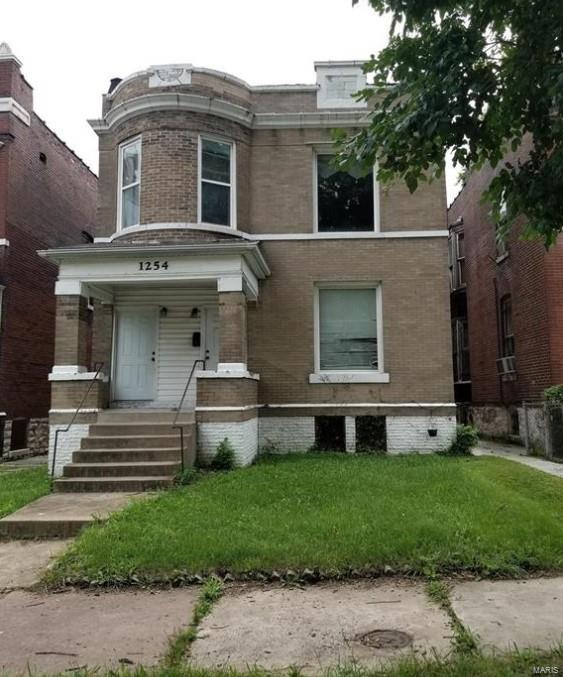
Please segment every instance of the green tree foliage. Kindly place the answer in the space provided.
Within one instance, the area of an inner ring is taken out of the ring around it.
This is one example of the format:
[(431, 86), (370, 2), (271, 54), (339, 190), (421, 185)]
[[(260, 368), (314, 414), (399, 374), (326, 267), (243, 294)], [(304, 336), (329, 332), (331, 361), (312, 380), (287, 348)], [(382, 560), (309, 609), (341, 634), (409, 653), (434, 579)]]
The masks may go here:
[[(563, 225), (563, 0), (368, 0), (376, 12), (393, 16), (389, 45), (364, 65), (365, 72), (373, 74), (373, 85), (358, 95), (361, 99), (374, 101), (369, 125), (351, 137), (339, 136), (341, 166), (356, 160), (368, 166), (378, 161), (378, 180), (385, 182), (401, 177), (412, 193), (421, 181), (430, 180), (443, 174), (445, 153), (450, 150), (455, 165), (462, 169), (475, 169), (489, 163), (498, 170), (484, 195), (503, 237), (518, 217), (525, 217), (527, 237), (542, 237), (547, 247), (553, 244)], [(519, 149), (523, 140), (534, 140), (532, 149), (513, 164), (505, 160), (505, 153)]]

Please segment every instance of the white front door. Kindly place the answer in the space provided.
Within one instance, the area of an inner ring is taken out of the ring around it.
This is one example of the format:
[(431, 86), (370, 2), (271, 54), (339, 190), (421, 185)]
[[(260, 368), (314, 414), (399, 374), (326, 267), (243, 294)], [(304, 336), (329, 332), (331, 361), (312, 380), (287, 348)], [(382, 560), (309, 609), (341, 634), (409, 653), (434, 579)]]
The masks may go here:
[(218, 363), (219, 353), (219, 316), (217, 307), (209, 307), (205, 309), (204, 347), (204, 355), (206, 362), (205, 368), (208, 370), (216, 371)]
[(117, 315), (117, 338), (115, 354), (116, 366), (115, 365), (113, 396), (114, 400), (153, 400), (155, 395), (156, 333), (158, 316), (156, 310), (137, 310), (133, 311), (119, 311)]

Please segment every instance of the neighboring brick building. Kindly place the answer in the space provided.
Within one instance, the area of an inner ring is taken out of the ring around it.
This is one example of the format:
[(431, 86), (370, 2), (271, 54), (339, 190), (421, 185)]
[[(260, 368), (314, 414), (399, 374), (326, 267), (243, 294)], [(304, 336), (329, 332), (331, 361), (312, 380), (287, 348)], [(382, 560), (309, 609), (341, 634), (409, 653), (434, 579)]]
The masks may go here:
[(35, 451), (47, 451), (48, 421), (50, 389), (47, 377), (53, 364), (55, 319), (54, 286), (57, 272), (55, 266), (37, 255), (38, 249), (76, 244), (86, 241), (82, 231), (92, 231), (95, 218), (97, 191), (97, 178), (84, 164), (44, 123), (33, 111), (33, 90), (21, 73), (19, 62), (4, 42), (0, 48), (0, 455), (28, 446)]
[[(100, 487), (92, 478), (125, 474), (124, 466), (92, 469), (92, 464), (124, 459), (123, 448), (144, 445), (127, 453), (131, 489), (155, 485), (142, 475), (160, 473), (169, 479), (175, 464), (164, 470), (153, 462), (177, 456), (177, 433), (164, 413), (178, 407), (194, 360), (206, 360), (189, 387), (185, 407), (195, 413), (199, 459), (208, 459), (226, 435), (234, 443), (239, 463), (249, 463), (260, 449), (287, 451), (329, 446), (348, 451), (376, 446), (389, 452), (430, 451), (448, 446), (455, 424), (448, 303), (446, 190), (442, 180), (423, 186), (412, 196), (401, 183), (380, 190), (373, 173), (337, 172), (330, 163), (333, 127), (353, 129), (366, 124), (366, 110), (349, 95), (366, 84), (360, 62), (316, 63), (317, 84), (252, 87), (230, 75), (188, 65), (156, 66), (113, 83), (103, 102), (103, 118), (90, 122), (100, 138), (100, 211), (94, 244), (42, 253), (59, 264), (57, 338), (51, 421), (54, 429), (68, 421), (68, 410), (76, 406), (89, 384), (93, 388), (70, 436), (59, 436), (57, 472), (73, 458), (64, 473), (73, 488)], [(91, 357), (84, 338), (86, 297), (95, 298)], [(94, 362), (105, 363), (95, 379)], [(106, 436), (120, 433), (119, 442)]]
[[(544, 444), (543, 417), (541, 407), (536, 406), (546, 387), (563, 382), (563, 241), (559, 240), (548, 252), (540, 240), (522, 240), (523, 223), (519, 223), (512, 230), (504, 247), (497, 245), (495, 227), (486, 204), (480, 198), (494, 175), (493, 169), (486, 167), (471, 174), (460, 193), (449, 208), (452, 282), (453, 289), (451, 298), (456, 382), (456, 398), (458, 402), (467, 402), (470, 417), (483, 433), (490, 435), (513, 436), (538, 447)], [(512, 155), (506, 160), (514, 162), (517, 155)]]

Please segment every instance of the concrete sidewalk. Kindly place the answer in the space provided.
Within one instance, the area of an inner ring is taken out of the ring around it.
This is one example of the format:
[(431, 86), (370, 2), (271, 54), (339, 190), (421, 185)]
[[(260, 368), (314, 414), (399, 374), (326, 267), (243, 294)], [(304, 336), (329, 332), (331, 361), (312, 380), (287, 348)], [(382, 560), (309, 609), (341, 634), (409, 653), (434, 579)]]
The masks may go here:
[(517, 462), (558, 477), (563, 478), (563, 463), (558, 463), (542, 458), (531, 456), (527, 456), (525, 448), (521, 446), (508, 444), (503, 444), (486, 440), (481, 440), (473, 453), (478, 456), (483, 456), (490, 455), (505, 458)]
[[(320, 674), (327, 668), (355, 660), (359, 666), (377, 668), (403, 655), (449, 655), (454, 646), (454, 632), (447, 613), (428, 597), (424, 581), (382, 579), (320, 584), (301, 588), (280, 585), (232, 584), (200, 626), (190, 661), (195, 667), (250, 668), (257, 665), (272, 671), (295, 665), (306, 674)], [(150, 666), (158, 663), (176, 632), (188, 625), (201, 587), (165, 591), (67, 592), (60, 594), (43, 594), (19, 590), (0, 595), (0, 672), (30, 670), (37, 673), (87, 667)], [(522, 581), (471, 581), (454, 584), (450, 596), (453, 608), (463, 625), (475, 635), (484, 652), (529, 647), (550, 649), (563, 639), (563, 578), (547, 578)]]

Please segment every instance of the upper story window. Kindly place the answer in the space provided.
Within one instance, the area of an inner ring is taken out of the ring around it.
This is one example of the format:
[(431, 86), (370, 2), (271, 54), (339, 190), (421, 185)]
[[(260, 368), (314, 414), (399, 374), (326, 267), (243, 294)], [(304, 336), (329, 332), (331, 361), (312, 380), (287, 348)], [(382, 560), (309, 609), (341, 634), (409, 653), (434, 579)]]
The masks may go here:
[(450, 276), (452, 289), (457, 289), (466, 285), (465, 264), (465, 254), (464, 231), (452, 231), (449, 240)]
[(140, 199), (141, 177), (141, 139), (140, 137), (121, 145), (119, 151), (119, 184), (118, 207), (118, 217), (119, 227), (124, 228), (140, 224)]
[(503, 296), (500, 302), (500, 314), (501, 336), (501, 343), (502, 357), (511, 357), (515, 355), (515, 341), (512, 322), (512, 303), (511, 294)]
[(318, 288), (318, 315), (317, 320), (318, 334), (317, 372), (381, 370), (381, 344), (379, 338), (381, 328), (378, 321), (379, 291), (377, 286), (365, 287), (350, 287)]
[(373, 169), (366, 173), (359, 167), (344, 171), (335, 167), (332, 162), (333, 155), (317, 154), (316, 159), (316, 219), (318, 232), (358, 232), (378, 230), (378, 192)]
[(199, 222), (234, 227), (236, 226), (235, 220), (234, 161), (234, 144), (207, 138), (200, 138), (200, 185)]

